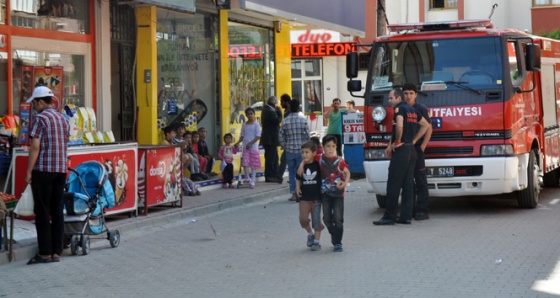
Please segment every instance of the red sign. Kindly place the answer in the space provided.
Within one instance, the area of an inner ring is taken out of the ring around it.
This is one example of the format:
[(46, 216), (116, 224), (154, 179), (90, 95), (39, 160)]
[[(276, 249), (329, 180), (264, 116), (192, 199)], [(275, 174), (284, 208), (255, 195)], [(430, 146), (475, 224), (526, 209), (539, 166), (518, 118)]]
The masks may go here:
[(330, 41), (332, 37), (331, 33), (326, 32), (322, 33), (314, 33), (313, 34), (311, 30), (305, 30), (307, 31), (303, 34), (302, 34), (297, 38), (299, 43), (326, 43)]
[(345, 42), (341, 43), (331, 43), (309, 44), (291, 44), (292, 52), (292, 58), (303, 57), (311, 57), (334, 56), (343, 56), (347, 54), (352, 51), (355, 51), (355, 42)]
[(246, 59), (261, 59), (262, 57), (263, 50), (261, 45), (235, 44), (237, 45), (230, 45), (229, 48), (229, 57), (231, 58), (235, 58), (240, 57)]
[[(136, 147), (122, 148), (108, 147), (112, 145), (107, 145), (106, 149), (103, 146), (88, 148), (89, 150), (81, 149), (68, 151), (69, 158), (68, 167), (74, 168), (84, 162), (94, 160), (99, 162), (104, 165), (108, 173), (108, 178), (114, 190), (115, 196), (115, 206), (107, 211), (107, 214), (118, 213), (118, 211), (132, 210), (136, 210), (137, 177), (136, 165)], [(19, 198), (26, 185), (24, 180), (25, 178), (28, 159), (27, 153), (18, 152), (14, 154), (15, 161), (14, 168), (14, 195)]]
[(152, 149), (139, 149), (138, 192), (140, 202), (143, 202), (145, 206), (151, 206), (178, 201), (182, 200), (182, 179), (183, 175), (182, 171), (181, 154), (182, 154), (180, 146), (173, 147), (149, 147)]

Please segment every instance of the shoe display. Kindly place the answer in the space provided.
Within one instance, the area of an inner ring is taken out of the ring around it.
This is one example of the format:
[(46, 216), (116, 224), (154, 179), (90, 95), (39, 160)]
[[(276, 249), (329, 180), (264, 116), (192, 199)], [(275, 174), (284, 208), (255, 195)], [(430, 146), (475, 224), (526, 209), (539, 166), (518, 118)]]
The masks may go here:
[(429, 219), (429, 215), (426, 213), (418, 213), (414, 218), (414, 219), (419, 221), (421, 220), (425, 220)]
[(333, 249), (334, 252), (342, 252), (343, 250), (342, 244), (336, 244)]
[(307, 240), (307, 247), (312, 247), (313, 243), (314, 243), (315, 237), (313, 234), (309, 234), (311, 235), (308, 235)]
[(394, 225), (395, 223), (394, 221), (390, 219), (386, 219), (382, 218), (382, 219), (373, 222), (374, 225)]
[[(311, 246), (311, 251), (317, 251), (321, 250), (321, 245), (318, 243), (313, 243)], [(341, 248), (342, 250), (342, 247)]]

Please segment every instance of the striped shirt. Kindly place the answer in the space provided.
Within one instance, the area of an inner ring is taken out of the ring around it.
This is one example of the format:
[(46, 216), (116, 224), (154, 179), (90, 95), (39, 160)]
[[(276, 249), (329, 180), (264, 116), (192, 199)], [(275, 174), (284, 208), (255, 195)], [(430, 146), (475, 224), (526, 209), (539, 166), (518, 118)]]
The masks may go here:
[(287, 152), (292, 153), (300, 153), (302, 144), (310, 139), (308, 125), (306, 119), (297, 113), (290, 113), (283, 121), (279, 133), (280, 143)]
[(35, 116), (31, 130), (29, 134), (30, 138), (36, 138), (40, 140), (40, 148), (37, 160), (34, 166), (33, 170), (44, 172), (67, 173), (67, 146), (69, 139), (69, 124), (60, 112), (52, 108), (47, 108)]

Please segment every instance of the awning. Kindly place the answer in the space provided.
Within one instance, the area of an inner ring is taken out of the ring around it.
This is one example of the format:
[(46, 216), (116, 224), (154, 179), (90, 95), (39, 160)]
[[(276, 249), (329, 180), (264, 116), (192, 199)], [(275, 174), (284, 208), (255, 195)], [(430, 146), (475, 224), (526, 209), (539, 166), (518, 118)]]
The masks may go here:
[(138, 2), (140, 2), (157, 6), (162, 8), (166, 8), (178, 11), (196, 12), (195, 1), (196, 0), (138, 0)]
[(262, 0), (239, 0), (239, 7), (243, 9), (266, 14), (283, 18), (289, 21), (313, 25), (351, 35), (358, 36), (365, 36), (365, 0), (316, 0), (294, 1)]

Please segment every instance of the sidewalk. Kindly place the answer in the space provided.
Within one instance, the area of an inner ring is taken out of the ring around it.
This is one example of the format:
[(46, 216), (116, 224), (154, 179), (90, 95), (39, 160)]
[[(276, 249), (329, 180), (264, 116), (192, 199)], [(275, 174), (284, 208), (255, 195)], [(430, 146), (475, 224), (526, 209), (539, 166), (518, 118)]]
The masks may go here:
[[(127, 231), (164, 224), (187, 218), (191, 219), (208, 214), (256, 202), (277, 199), (283, 199), (287, 200), (290, 196), (286, 176), (283, 184), (271, 183), (265, 183), (263, 177), (257, 179), (256, 189), (245, 187), (238, 189), (222, 189), (220, 184), (210, 184), (199, 188), (202, 194), (198, 196), (183, 196), (183, 207), (158, 206), (149, 208), (147, 216), (140, 214), (136, 217), (129, 217), (128, 213), (113, 215), (107, 218), (107, 226), (112, 230), (118, 228), (124, 241), (126, 241)], [(37, 251), (36, 234), (34, 222), (15, 219), (14, 224), (14, 244), (12, 262), (30, 259)], [(3, 243), (0, 253), (0, 265), (8, 263), (7, 243)], [(65, 250), (64, 255), (70, 252)]]

